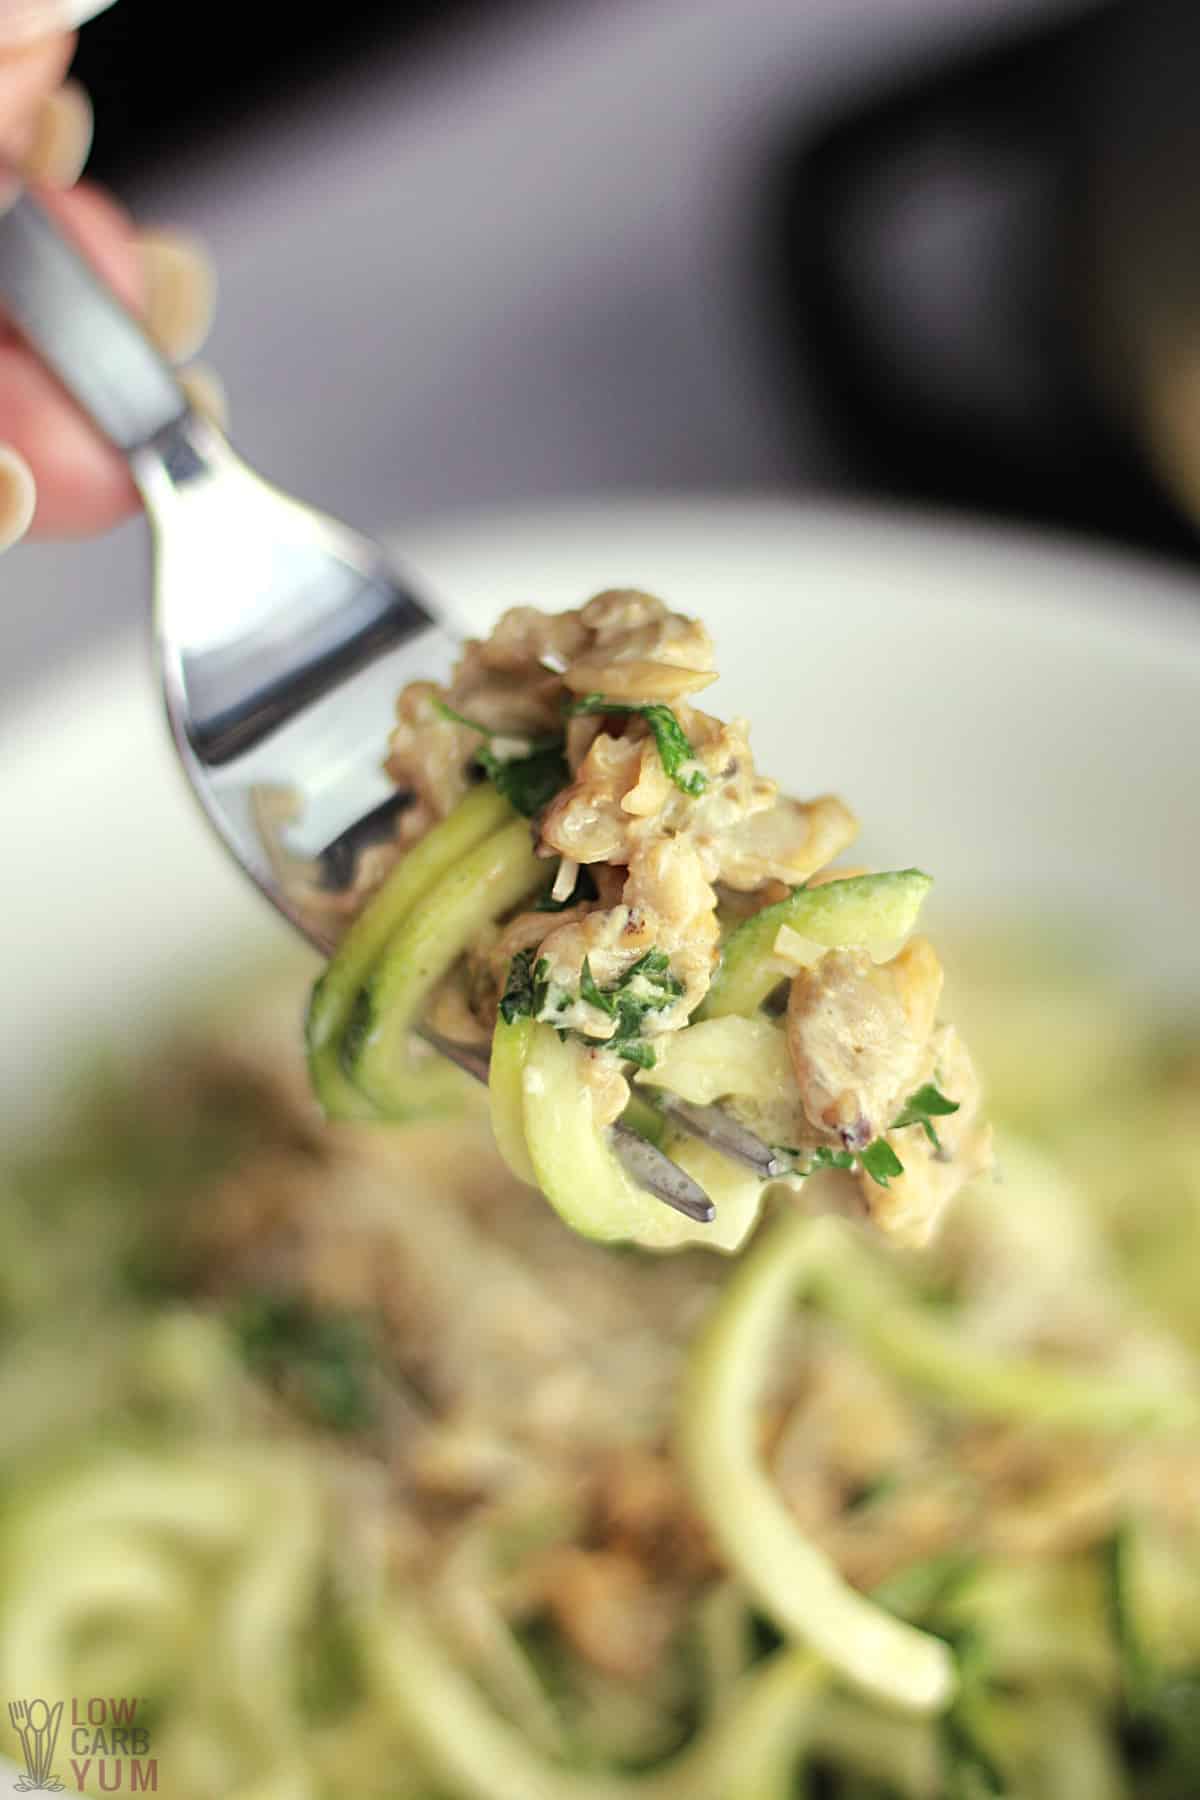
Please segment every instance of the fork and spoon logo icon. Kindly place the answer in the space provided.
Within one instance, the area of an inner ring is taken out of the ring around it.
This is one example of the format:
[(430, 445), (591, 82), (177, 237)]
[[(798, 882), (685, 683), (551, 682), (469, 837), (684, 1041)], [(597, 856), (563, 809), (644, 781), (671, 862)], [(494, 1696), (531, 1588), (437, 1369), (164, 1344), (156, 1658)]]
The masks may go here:
[(11, 1724), (20, 1739), (27, 1772), (13, 1785), (18, 1792), (36, 1791), (62, 1792), (65, 1784), (53, 1773), (52, 1765), (63, 1709), (61, 1699), (52, 1708), (44, 1699), (9, 1701), (8, 1706)]

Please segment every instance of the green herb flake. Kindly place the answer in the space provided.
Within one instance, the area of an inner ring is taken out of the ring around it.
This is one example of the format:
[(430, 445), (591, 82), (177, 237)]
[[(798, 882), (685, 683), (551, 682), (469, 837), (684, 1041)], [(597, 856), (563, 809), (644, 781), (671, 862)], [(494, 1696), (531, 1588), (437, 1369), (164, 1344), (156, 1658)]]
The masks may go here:
[(540, 813), (571, 779), (561, 744), (556, 740), (552, 745), (534, 749), (526, 756), (509, 760), (496, 757), (490, 749), (480, 748), (474, 760), (497, 790), (518, 813), (531, 818)]
[[(536, 816), (570, 780), (561, 734), (530, 739), (521, 731), (497, 731), (465, 716), (440, 699), (434, 699), (433, 708), (443, 718), (479, 733), (486, 742), (475, 751), (474, 762), (516, 811), (527, 817)], [(489, 746), (496, 737), (520, 738), (530, 743), (526, 754), (509, 758), (498, 757)]]
[(565, 711), (572, 716), (601, 714), (643, 717), (652, 732), (665, 773), (683, 793), (694, 799), (707, 790), (708, 776), (695, 763), (694, 750), (674, 711), (664, 703), (631, 704), (612, 701), (597, 692), (568, 703)]
[(376, 1410), (370, 1382), (375, 1361), (371, 1338), (362, 1320), (345, 1311), (319, 1311), (305, 1299), (295, 1295), (264, 1292), (244, 1296), (232, 1319), (234, 1334), (246, 1366), (320, 1423), (339, 1432), (361, 1431), (374, 1423)]
[[(669, 967), (669, 957), (667, 953), (657, 948), (651, 948), (627, 970), (620, 985), (626, 986), (639, 976), (656, 978), (667, 974)], [(673, 990), (676, 995), (682, 992), (682, 985), (675, 981)]]
[(887, 1187), (891, 1178), (903, 1172), (903, 1165), (886, 1141), (881, 1138), (875, 1140), (860, 1153), (825, 1145), (803, 1148), (780, 1145), (771, 1146), (775, 1151), (794, 1160), (793, 1174), (805, 1178), (822, 1169), (850, 1171), (860, 1167), (880, 1185)]
[(577, 1033), (583, 1042), (595, 1047), (597, 1041), (623, 1060), (635, 1063), (643, 1069), (656, 1067), (656, 1054), (642, 1034), (647, 1013), (664, 1010), (683, 994), (683, 984), (669, 972), (669, 958), (666, 952), (653, 947), (627, 969), (619, 979), (608, 988), (601, 988), (594, 976), (589, 959), (585, 957), (581, 971), (579, 998), (615, 1022), (612, 1036), (602, 1040), (590, 1039), (586, 1033)]
[(846, 1150), (836, 1150), (826, 1146), (819, 1146), (813, 1151), (811, 1168), (821, 1168), (825, 1167), (846, 1170), (854, 1168), (855, 1159), (854, 1153)]
[(617, 1007), (614, 995), (601, 990), (595, 981), (590, 966), (590, 959), (585, 956), (582, 967), (580, 981), (580, 996), (583, 1001), (609, 1016), (615, 1016)]
[(892, 1178), (903, 1174), (903, 1164), (885, 1138), (877, 1138), (859, 1154), (859, 1165), (879, 1186), (888, 1187)]
[(432, 703), (434, 709), (443, 719), (463, 726), (479, 733), (486, 739), (494, 735), (493, 730), (464, 715), (439, 698), (435, 698)]
[(515, 954), (510, 963), (506, 986), (499, 1002), (499, 1012), (505, 1023), (511, 1025), (522, 1016), (533, 1016), (533, 977), (532, 972), (533, 952), (526, 949)]
[(369, 988), (361, 988), (355, 998), (342, 1037), (338, 1054), (342, 1068), (350, 1076), (375, 1025), (375, 1007)]
[(892, 1130), (919, 1124), (936, 1151), (941, 1149), (941, 1143), (931, 1119), (951, 1115), (959, 1111), (959, 1103), (949, 1100), (936, 1085), (930, 1083), (923, 1086), (910, 1095), (899, 1115), (892, 1122)]

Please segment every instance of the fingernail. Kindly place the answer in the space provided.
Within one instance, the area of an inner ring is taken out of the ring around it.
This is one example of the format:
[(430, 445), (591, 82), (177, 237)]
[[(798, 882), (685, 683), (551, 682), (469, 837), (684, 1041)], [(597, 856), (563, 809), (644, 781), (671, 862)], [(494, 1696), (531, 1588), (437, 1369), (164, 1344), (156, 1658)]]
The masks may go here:
[(22, 165), (24, 173), (30, 178), (56, 188), (69, 188), (79, 179), (91, 148), (93, 132), (93, 111), (87, 92), (77, 81), (69, 80), (43, 101), (35, 115), (31, 137)]
[(176, 232), (142, 232), (139, 242), (145, 283), (144, 322), (147, 330), (164, 354), (174, 361), (187, 360), (198, 350), (209, 333), (215, 302), (215, 270), (200, 244)]
[(194, 362), (179, 372), (178, 379), (194, 409), (209, 419), (223, 431), (227, 429), (229, 416), (228, 397), (223, 381), (212, 367), (202, 362)]
[(110, 6), (114, 0), (0, 0), (0, 45), (22, 44), (75, 29)]
[(36, 505), (36, 486), (32, 472), (25, 460), (9, 446), (0, 445), (0, 552), (10, 547), (25, 535), (32, 522)]

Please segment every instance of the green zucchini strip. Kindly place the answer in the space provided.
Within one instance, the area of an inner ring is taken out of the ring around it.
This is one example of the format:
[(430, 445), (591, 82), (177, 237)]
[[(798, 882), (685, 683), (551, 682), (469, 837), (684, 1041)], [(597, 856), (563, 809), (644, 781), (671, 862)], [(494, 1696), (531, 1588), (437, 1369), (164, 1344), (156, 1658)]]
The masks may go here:
[(908, 1712), (929, 1713), (943, 1709), (952, 1698), (956, 1679), (951, 1653), (944, 1642), (899, 1620), (849, 1587), (830, 1560), (804, 1538), (759, 1458), (756, 1406), (774, 1336), (800, 1290), (807, 1289), (842, 1249), (834, 1221), (791, 1214), (759, 1240), (724, 1291), (691, 1353), (680, 1414), (680, 1451), (694, 1501), (736, 1575), (780, 1630), (819, 1653), (850, 1684)]
[(571, 1229), (599, 1241), (627, 1241), (660, 1251), (693, 1244), (724, 1251), (737, 1248), (761, 1201), (762, 1183), (700, 1144), (671, 1144), (668, 1153), (699, 1178), (717, 1205), (717, 1217), (711, 1224), (699, 1224), (684, 1217), (635, 1184), (614, 1155), (604, 1132), (596, 1127), (587, 1073), (588, 1048), (573, 1039), (561, 1041), (552, 1025), (536, 1023), (531, 1033), (522, 1078), (525, 1138), (538, 1185)]
[(832, 1564), (804, 1539), (756, 1458), (755, 1401), (769, 1356), (771, 1336), (798, 1292), (848, 1326), (879, 1360), (908, 1381), (970, 1411), (1052, 1428), (1113, 1433), (1200, 1431), (1200, 1396), (1066, 1370), (1049, 1360), (1005, 1355), (976, 1345), (909, 1299), (900, 1284), (865, 1257), (834, 1219), (787, 1215), (752, 1250), (723, 1295), (692, 1354), (681, 1413), (681, 1453), (696, 1502), (734, 1571), (780, 1629), (814, 1648), (852, 1684), (894, 1705), (924, 1713), (947, 1705), (954, 1681), (946, 1645), (891, 1616), (846, 1586)]
[(1093, 1373), (1080, 1373), (1048, 1359), (995, 1351), (974, 1343), (919, 1304), (882, 1267), (844, 1246), (835, 1266), (818, 1273), (814, 1298), (824, 1309), (850, 1327), (880, 1361), (911, 1384), (974, 1413), (1058, 1429), (1119, 1435), (1142, 1432), (1189, 1435), (1200, 1433), (1200, 1395)]
[(311, 1083), (328, 1117), (339, 1120), (378, 1118), (378, 1111), (344, 1074), (340, 1061), (341, 1041), (362, 986), (386, 944), (418, 899), (482, 841), (513, 816), (511, 807), (487, 784), (468, 793), (453, 812), (407, 852), (372, 900), (349, 927), (329, 965), (312, 988), (305, 1025)]
[(774, 953), (775, 938), (783, 925), (824, 948), (890, 947), (910, 934), (933, 880), (917, 869), (851, 877), (812, 888), (803, 888), (739, 924), (724, 942), (720, 964), (695, 1018), (699, 1020), (734, 1014), (751, 1016), (794, 966)]
[(639, 1094), (637, 1087), (632, 1087), (630, 1098), (621, 1117), (621, 1123), (639, 1134), (657, 1147), (662, 1147), (667, 1128), (665, 1117), (646, 1096)]
[(522, 1083), (525, 1064), (535, 1025), (531, 1017), (521, 1016), (508, 1023), (498, 1016), (492, 1042), (489, 1073), (489, 1097), (492, 1132), (497, 1148), (510, 1171), (520, 1180), (532, 1186), (537, 1186), (537, 1176), (526, 1145)]
[(391, 937), (361, 991), (342, 1042), (342, 1069), (386, 1118), (398, 1120), (425, 1116), (439, 1109), (447, 1070), (441, 1059), (422, 1062), (414, 1054), (410, 1035), (434, 986), (491, 923), (545, 883), (545, 863), (536, 857), (527, 820), (517, 818), (472, 848), (420, 896)]
[(416, 1601), (403, 1601), (363, 1623), (363, 1641), (369, 1681), (380, 1693), (404, 1738), (438, 1787), (469, 1800), (723, 1800), (773, 1800), (788, 1794), (825, 1682), (818, 1662), (805, 1652), (783, 1650), (756, 1668), (730, 1696), (727, 1711), (667, 1764), (645, 1775), (612, 1775), (569, 1769), (544, 1758), (518, 1729), (492, 1707), (442, 1643)]

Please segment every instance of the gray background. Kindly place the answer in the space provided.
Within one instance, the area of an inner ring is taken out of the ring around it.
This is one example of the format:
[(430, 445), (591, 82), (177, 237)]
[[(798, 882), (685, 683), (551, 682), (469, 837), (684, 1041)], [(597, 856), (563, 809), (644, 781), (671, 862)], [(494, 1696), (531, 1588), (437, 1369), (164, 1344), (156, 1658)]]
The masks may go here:
[[(366, 78), (330, 84), (319, 106), (280, 112), (201, 165), (145, 177), (124, 195), (144, 218), (201, 232), (219, 263), (222, 304), (209, 352), (232, 390), (234, 443), (273, 479), (367, 529), (398, 528), (442, 514), (571, 495), (669, 490), (785, 490), (837, 485), (838, 471), (813, 430), (783, 409), (746, 254), (763, 154), (785, 129), (798, 129), (877, 74), (915, 68), (953, 46), (999, 38), (1029, 21), (1088, 10), (1061, 0), (601, 0), (565, 14), (536, 9), (445, 43), (416, 61), (381, 58)], [(142, 614), (148, 585), (146, 535), (140, 520), (95, 544), (23, 545), (0, 563), (0, 702)]]

